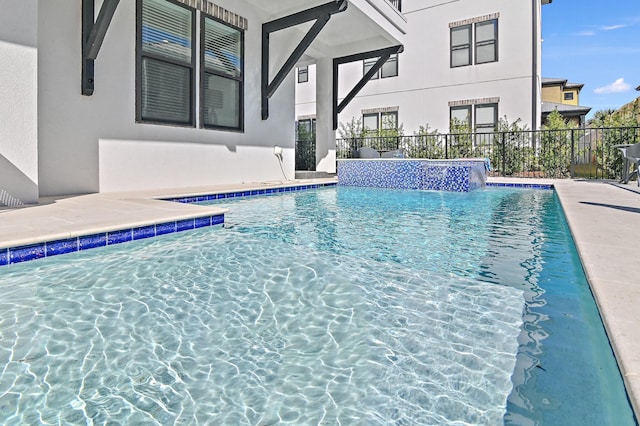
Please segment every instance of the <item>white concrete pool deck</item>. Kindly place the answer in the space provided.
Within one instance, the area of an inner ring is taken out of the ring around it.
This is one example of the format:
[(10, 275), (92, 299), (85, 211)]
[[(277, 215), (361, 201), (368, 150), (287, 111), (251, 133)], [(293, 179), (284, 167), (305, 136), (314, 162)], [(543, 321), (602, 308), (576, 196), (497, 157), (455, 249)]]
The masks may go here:
[[(550, 184), (554, 185), (565, 212), (588, 279), (597, 302), (630, 396), (636, 415), (640, 414), (640, 258), (635, 239), (640, 228), (640, 193), (635, 182), (617, 186), (602, 181), (490, 178), (490, 182)], [(157, 200), (163, 198), (248, 190), (331, 182), (335, 179), (306, 179), (286, 182), (266, 182), (155, 191), (85, 195), (42, 199), (40, 205), (9, 209), (0, 209), (0, 249), (85, 235), (222, 213), (218, 207), (183, 204)]]

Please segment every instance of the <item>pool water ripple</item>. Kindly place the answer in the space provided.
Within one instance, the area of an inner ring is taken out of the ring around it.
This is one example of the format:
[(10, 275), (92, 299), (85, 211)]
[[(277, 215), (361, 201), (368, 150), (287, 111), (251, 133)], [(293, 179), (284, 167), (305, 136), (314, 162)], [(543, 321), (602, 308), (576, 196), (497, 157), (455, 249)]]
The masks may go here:
[[(544, 293), (534, 286), (542, 268), (538, 252), (546, 237), (533, 217), (545, 196), (534, 190), (514, 201), (513, 191), (455, 195), (389, 192), (383, 198), (368, 190), (333, 189), (233, 201), (226, 228), (200, 230), (6, 267), (0, 276), (0, 420), (6, 424), (223, 424), (227, 425), (316, 424), (384, 425), (393, 424), (503, 424), (508, 404), (526, 406), (533, 398), (521, 376), (531, 375), (532, 358), (545, 359), (540, 343), (550, 338), (536, 300)], [(516, 201), (522, 205), (514, 214), (495, 213)], [(516, 409), (508, 418), (525, 415)], [(492, 227), (503, 229), (494, 236)]]
[[(244, 264), (245, 247), (255, 247), (262, 243), (253, 236), (204, 230), (185, 237), (108, 250), (94, 258), (84, 253), (62, 260), (43, 262), (34, 275), (15, 275), (1, 315), (0, 351), (5, 368), (0, 381), (0, 403), (6, 423), (102, 423), (118, 419), (124, 423), (186, 424), (193, 423), (246, 424), (298, 423), (386, 424), (393, 423), (433, 424), (445, 419), (491, 424), (501, 420), (510, 384), (523, 306), (521, 290), (506, 291), (500, 286), (386, 266), (372, 260), (333, 256), (309, 249), (303, 259), (297, 259), (297, 247), (271, 241), (268, 249), (253, 252), (251, 265)], [(209, 249), (189, 259), (165, 254), (204, 244)], [(49, 268), (55, 270), (55, 283), (41, 278)], [(78, 273), (90, 261), (92, 272)], [(468, 328), (470, 320), (480, 327)]]

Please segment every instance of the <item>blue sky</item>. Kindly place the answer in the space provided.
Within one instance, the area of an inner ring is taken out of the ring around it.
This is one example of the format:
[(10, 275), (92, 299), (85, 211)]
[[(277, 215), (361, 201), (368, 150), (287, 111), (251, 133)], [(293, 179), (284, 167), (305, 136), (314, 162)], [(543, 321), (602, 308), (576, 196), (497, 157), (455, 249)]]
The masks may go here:
[(595, 111), (611, 108), (616, 109), (640, 96), (640, 92), (634, 89), (640, 85), (640, 0), (554, 0), (551, 4), (543, 6), (542, 35), (542, 77), (563, 78), (575, 83), (583, 83), (584, 87), (580, 94), (580, 105), (592, 108), (589, 118)]

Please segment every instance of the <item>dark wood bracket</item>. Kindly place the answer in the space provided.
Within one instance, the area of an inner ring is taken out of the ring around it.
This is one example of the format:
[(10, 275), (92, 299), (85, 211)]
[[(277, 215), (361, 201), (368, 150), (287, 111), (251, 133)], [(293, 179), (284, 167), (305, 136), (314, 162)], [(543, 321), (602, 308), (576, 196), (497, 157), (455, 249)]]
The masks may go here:
[(95, 9), (95, 0), (82, 0), (82, 84), (82, 95), (91, 96), (94, 91), (94, 64), (116, 9), (120, 0), (104, 0), (97, 18), (94, 23)]
[[(402, 53), (404, 48), (402, 44), (391, 47), (333, 59), (333, 130), (337, 130), (338, 124), (338, 116), (366, 84), (381, 68), (391, 55)], [(339, 82), (338, 71), (339, 65), (362, 60), (370, 59), (373, 58), (378, 58), (377, 62), (370, 69), (361, 79), (340, 103), (338, 103), (338, 86)]]
[[(333, 14), (345, 11), (348, 6), (347, 0), (337, 0), (310, 9), (268, 22), (262, 25), (262, 67), (261, 71), (262, 119), (265, 120), (269, 118), (269, 100), (304, 53), (328, 22)], [(285, 62), (274, 78), (272, 82), (269, 82), (269, 55), (270, 51), (269, 42), (269, 37), (271, 33), (307, 22), (314, 20), (316, 21)]]

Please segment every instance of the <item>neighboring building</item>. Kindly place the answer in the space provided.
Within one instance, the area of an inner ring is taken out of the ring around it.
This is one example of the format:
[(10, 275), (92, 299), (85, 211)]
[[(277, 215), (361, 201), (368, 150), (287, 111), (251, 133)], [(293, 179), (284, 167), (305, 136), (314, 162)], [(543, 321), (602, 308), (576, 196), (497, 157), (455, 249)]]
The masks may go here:
[(579, 101), (579, 94), (584, 85), (583, 84), (571, 83), (564, 79), (550, 78), (543, 78), (542, 83), (542, 122), (545, 123), (548, 115), (556, 109), (570, 124), (582, 127), (585, 125), (585, 118), (592, 108), (580, 106)]
[[(492, 131), (500, 118), (505, 117), (511, 122), (521, 118), (521, 124), (535, 130), (540, 127), (541, 84), (541, 6), (551, 0), (534, 0), (527, 2), (515, 2), (511, 0), (461, 0), (453, 1), (431, 0), (403, 0), (401, 4), (402, 12), (407, 20), (408, 32), (403, 52), (392, 56), (348, 106), (339, 114), (339, 121), (344, 124), (354, 118), (363, 120), (365, 126), (371, 129), (402, 125), (405, 133), (410, 135), (424, 125), (447, 133), (452, 117), (466, 121), (477, 131)], [(315, 82), (320, 73), (311, 62), (299, 68), (296, 98), (296, 116), (302, 127), (312, 128), (316, 107), (315, 100), (318, 89)], [(341, 100), (371, 67), (375, 60), (366, 59), (355, 63), (343, 65), (340, 69), (339, 94)]]
[[(300, 62), (314, 62), (324, 73), (319, 82), (317, 122), (319, 150), (328, 165), (335, 164), (335, 138), (332, 127), (331, 90), (333, 82), (331, 69), (332, 59), (403, 44), (406, 20), (387, 0), (211, 0), (72, 0), (0, 0), (0, 204), (36, 203), (39, 196), (182, 187), (230, 183), (290, 179), (294, 178), (295, 114), (295, 81), (293, 67)], [(274, 145), (282, 148), (282, 155), (275, 155)]]

